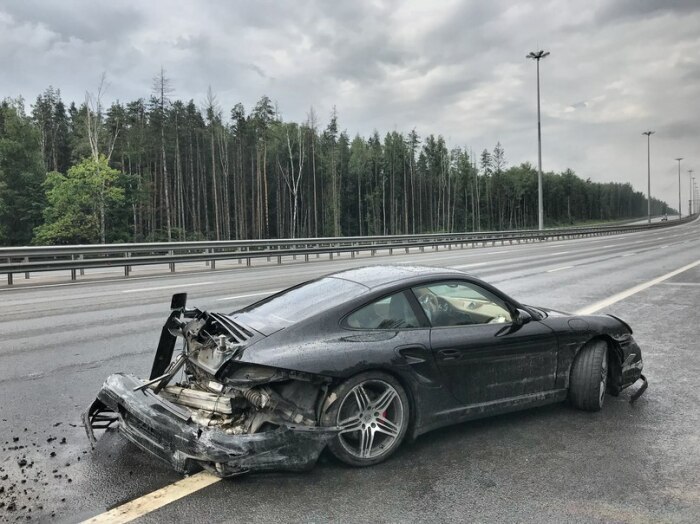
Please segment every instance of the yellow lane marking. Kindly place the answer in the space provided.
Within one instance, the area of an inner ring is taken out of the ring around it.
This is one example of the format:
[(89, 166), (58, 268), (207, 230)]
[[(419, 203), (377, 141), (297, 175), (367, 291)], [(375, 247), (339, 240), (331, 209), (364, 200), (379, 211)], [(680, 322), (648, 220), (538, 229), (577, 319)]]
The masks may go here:
[(135, 499), (85, 521), (83, 524), (107, 524), (118, 524), (130, 522), (153, 511), (222, 480), (208, 472), (200, 472)]

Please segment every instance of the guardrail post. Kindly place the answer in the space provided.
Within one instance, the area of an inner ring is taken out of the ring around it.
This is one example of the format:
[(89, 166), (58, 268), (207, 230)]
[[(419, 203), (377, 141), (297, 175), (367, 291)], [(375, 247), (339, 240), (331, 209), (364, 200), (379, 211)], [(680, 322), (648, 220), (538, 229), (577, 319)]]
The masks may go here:
[(351, 252), (351, 258), (354, 259), (355, 257), (355, 252), (353, 249)]
[(305, 255), (305, 262), (308, 262), (309, 260), (309, 256), (307, 252)]
[[(73, 268), (69, 271), (71, 271), (71, 281), (73, 281), (77, 280), (76, 274), (76, 270), (77, 269)], [(75, 255), (71, 255), (71, 260), (75, 260)]]
[(277, 263), (278, 265), (282, 263), (282, 257), (283, 256), (279, 255), (277, 257)]
[[(85, 272), (84, 273), (84, 268), (81, 268), (80, 271), (80, 276), (84, 276)], [(79, 257), (79, 260), (84, 260), (84, 256), (82, 253)]]
[(390, 248), (389, 250), (389, 254), (392, 255), (393, 255), (393, 248)]
[(126, 265), (124, 267), (124, 277), (129, 277), (130, 270), (130, 266)]
[(12, 286), (13, 284), (13, 275), (12, 273), (8, 273), (7, 276), (8, 286)]
[[(25, 279), (29, 279), (30, 278), (30, 274), (29, 272), (25, 272)], [(25, 257), (24, 260), (25, 263), (28, 263), (29, 261), (28, 257)]]
[(409, 254), (409, 247), (406, 247), (405, 249), (405, 253), (408, 254)]
[(333, 251), (329, 252), (329, 260), (333, 260), (333, 252), (331, 252)]
[(246, 259), (246, 266), (249, 267), (251, 266), (251, 259), (252, 258), (248, 257)]
[(213, 272), (216, 268), (216, 263), (215, 259), (212, 259), (211, 261), (210, 268)]

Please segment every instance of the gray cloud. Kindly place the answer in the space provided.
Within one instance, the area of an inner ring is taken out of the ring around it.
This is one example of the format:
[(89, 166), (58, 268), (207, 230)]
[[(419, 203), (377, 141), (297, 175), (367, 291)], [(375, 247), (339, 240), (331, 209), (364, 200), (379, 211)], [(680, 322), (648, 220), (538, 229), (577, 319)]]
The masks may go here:
[(126, 100), (149, 96), (152, 77), (164, 66), (176, 92), (172, 96), (202, 103), (211, 84), (225, 115), (240, 100), (249, 110), (264, 93), (277, 101), (285, 119), (302, 120), (313, 105), (324, 127), (333, 105), (337, 106), (341, 126), (351, 134), (417, 129), (421, 136), (441, 132), (451, 145), (467, 146), (478, 152), (501, 141), (510, 162), (536, 161), (535, 66), (524, 58), (528, 51), (545, 47), (553, 53), (542, 62), (543, 155), (545, 169), (573, 169), (585, 179), (629, 181), (641, 190), (646, 187), (646, 144), (640, 132), (650, 127), (657, 131), (652, 140), (653, 193), (673, 203), (677, 200), (674, 157), (684, 156), (684, 170), (693, 165), (700, 171), (700, 124), (693, 111), (700, 96), (700, 5), (697, 1), (595, 0), (584, 3), (561, 0), (427, 2), (390, 0), (256, 2), (130, 1), (107, 3), (73, 0), (52, 3), (28, 0), (4, 3), (0, 9), (0, 96), (23, 95), (30, 101), (50, 84), (61, 89), (65, 100), (81, 102), (86, 90), (94, 90), (103, 70), (110, 82), (107, 98)]

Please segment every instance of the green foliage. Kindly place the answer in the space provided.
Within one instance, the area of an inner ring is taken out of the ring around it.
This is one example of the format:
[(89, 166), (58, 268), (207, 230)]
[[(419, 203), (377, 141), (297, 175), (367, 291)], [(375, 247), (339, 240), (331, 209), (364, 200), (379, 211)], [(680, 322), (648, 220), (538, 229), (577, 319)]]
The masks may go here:
[(101, 238), (101, 223), (109, 210), (124, 203), (124, 189), (117, 185), (119, 171), (109, 167), (106, 158), (102, 156), (97, 161), (87, 158), (69, 169), (66, 175), (56, 172), (48, 172), (44, 186), (48, 204), (44, 212), (44, 223), (35, 229), (34, 244), (82, 244), (99, 242)]
[(41, 186), (44, 176), (40, 146), (39, 132), (25, 114), (22, 100), (5, 100), (0, 103), (0, 242), (10, 245), (26, 244), (30, 242), (33, 228), (41, 222), (41, 214), (44, 204), (44, 200)]
[[(312, 107), (305, 123), (284, 122), (273, 101), (264, 95), (248, 114), (241, 103), (222, 111), (210, 90), (205, 107), (200, 109), (193, 101), (169, 100), (169, 82), (161, 70), (153, 96), (103, 108), (97, 98), (89, 105), (64, 104), (59, 91), (50, 87), (37, 98), (28, 117), (21, 101), (4, 101), (0, 107), (0, 244), (54, 244), (133, 241), (401, 234), (537, 227), (537, 173), (530, 164), (508, 165), (506, 151), (500, 143), (479, 153), (459, 147), (450, 149), (441, 135), (392, 132), (350, 139), (335, 108), (319, 122)], [(634, 218), (646, 215), (646, 196), (624, 183), (594, 183), (567, 170), (562, 173), (543, 173), (545, 226)], [(672, 212), (664, 203), (652, 198), (652, 213)]]

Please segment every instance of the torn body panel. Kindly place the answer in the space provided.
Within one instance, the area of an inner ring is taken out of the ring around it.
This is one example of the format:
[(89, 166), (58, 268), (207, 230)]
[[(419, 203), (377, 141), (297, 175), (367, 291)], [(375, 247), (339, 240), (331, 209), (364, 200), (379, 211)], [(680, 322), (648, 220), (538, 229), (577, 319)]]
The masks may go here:
[(121, 434), (142, 449), (170, 464), (174, 469), (182, 473), (189, 473), (203, 467), (222, 477), (232, 476), (250, 471), (283, 470), (303, 470), (312, 467), (328, 441), (337, 434), (337, 429), (333, 428), (287, 424), (256, 433), (236, 434), (218, 426), (208, 427), (197, 421), (190, 411), (147, 389), (139, 389), (143, 382), (135, 376), (114, 373), (107, 379), (85, 418), (87, 434), (92, 435), (94, 416), (104, 417), (111, 412), (118, 421)]

